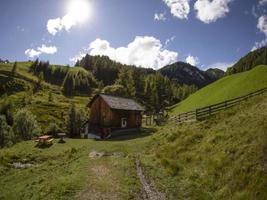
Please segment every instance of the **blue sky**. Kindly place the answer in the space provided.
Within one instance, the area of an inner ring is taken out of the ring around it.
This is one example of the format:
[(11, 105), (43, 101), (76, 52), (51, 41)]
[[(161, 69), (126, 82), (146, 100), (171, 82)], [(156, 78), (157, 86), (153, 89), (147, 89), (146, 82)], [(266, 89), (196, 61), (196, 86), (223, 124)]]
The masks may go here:
[[(142, 0), (37, 0), (1, 0), (0, 13), (1, 34), (0, 41), (1, 45), (0, 52), (0, 58), (19, 61), (39, 58), (43, 60), (48, 60), (52, 63), (72, 65), (75, 59), (79, 58), (86, 53), (94, 55), (108, 55), (113, 59), (126, 64), (135, 64), (139, 66), (158, 68), (176, 61), (186, 61), (203, 69), (214, 66), (224, 68), (235, 62), (251, 50), (267, 44), (267, 0)], [(79, 1), (83, 4), (72, 3), (73, 1)], [(70, 7), (78, 6), (75, 11)]]

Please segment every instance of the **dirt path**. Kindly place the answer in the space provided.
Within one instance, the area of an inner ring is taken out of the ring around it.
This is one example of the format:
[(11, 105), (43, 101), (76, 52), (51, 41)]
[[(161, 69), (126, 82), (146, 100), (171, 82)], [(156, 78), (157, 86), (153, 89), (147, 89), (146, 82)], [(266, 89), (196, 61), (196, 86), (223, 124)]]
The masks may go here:
[(153, 184), (147, 180), (143, 172), (143, 170), (140, 164), (140, 161), (138, 157), (136, 157), (136, 166), (137, 174), (143, 187), (144, 193), (143, 191), (143, 196), (144, 200), (165, 200), (166, 198), (164, 194), (157, 191)]

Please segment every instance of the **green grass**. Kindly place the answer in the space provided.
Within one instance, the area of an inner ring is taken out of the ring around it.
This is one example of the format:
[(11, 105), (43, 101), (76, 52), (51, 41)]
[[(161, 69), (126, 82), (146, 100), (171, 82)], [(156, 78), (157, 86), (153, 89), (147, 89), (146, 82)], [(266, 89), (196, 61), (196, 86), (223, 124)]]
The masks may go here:
[(171, 114), (175, 114), (190, 111), (203, 107), (221, 102), (229, 99), (248, 94), (249, 93), (258, 90), (262, 88), (267, 87), (267, 66), (261, 65), (249, 71), (225, 77), (209, 85), (193, 94), (186, 99), (180, 103), (171, 107), (170, 110)]
[[(65, 144), (54, 143), (50, 148), (44, 149), (34, 148), (34, 141), (22, 142), (10, 148), (0, 150), (0, 199), (138, 199), (142, 199), (141, 185), (136, 174), (134, 163), (134, 155), (139, 155), (147, 175), (155, 184), (158, 190), (164, 192), (168, 199), (195, 199), (199, 200), (214, 199), (250, 199), (265, 200), (267, 196), (267, 170), (266, 166), (267, 142), (267, 95), (256, 97), (232, 109), (223, 112), (205, 121), (182, 125), (170, 124), (152, 129), (143, 129), (142, 134), (116, 138), (106, 141), (98, 141), (78, 139), (67, 139)], [(87, 156), (92, 150), (110, 152), (122, 152), (126, 155), (122, 157), (105, 156), (98, 159), (91, 159)], [(14, 169), (11, 164), (18, 161), (34, 163), (33, 167), (26, 169)]]
[(198, 200), (219, 199), (230, 199), (235, 200), (252, 199), (263, 200), (267, 199), (267, 162), (266, 158), (267, 152), (267, 95), (256, 97), (232, 109), (223, 112), (205, 121), (180, 125), (170, 124), (160, 128), (151, 141), (151, 147), (146, 153), (142, 155), (142, 162), (145, 166), (148, 177), (155, 181), (158, 188), (166, 193), (169, 199), (194, 199)]
[[(13, 109), (14, 113), (19, 109), (26, 107), (35, 115), (37, 116), (37, 120), (39, 123), (43, 131), (48, 126), (50, 122), (56, 122), (63, 129), (65, 118), (71, 103), (73, 103), (79, 108), (85, 109), (87, 110), (86, 106), (89, 100), (89, 96), (87, 97), (81, 97), (77, 96), (70, 98), (62, 95), (61, 88), (60, 86), (50, 84), (43, 81), (43, 89), (34, 94), (28, 90), (17, 92), (16, 91), (8, 95), (3, 95), (0, 99), (0, 107), (5, 101), (9, 101), (13, 103), (14, 107)], [(30, 88), (33, 88), (36, 81), (38, 81), (38, 78), (29, 72), (30, 62), (17, 62), (17, 72), (13, 80), (22, 81)], [(11, 73), (13, 62), (8, 64), (0, 64), (0, 84), (1, 82), (1, 78), (7, 78), (12, 76)], [(51, 93), (53, 98), (53, 102), (49, 102), (49, 93)], [(74, 72), (81, 69), (73, 69)]]
[[(150, 137), (147, 132), (149, 130), (144, 130), (143, 132), (131, 137), (127, 136), (107, 141), (98, 141), (82, 139), (66, 139), (66, 143), (62, 144), (58, 144), (56, 140), (50, 148), (40, 149), (36, 147), (34, 141), (22, 142), (10, 148), (0, 150), (0, 199), (75, 199), (141, 199), (141, 186), (135, 171), (134, 159), (133, 155), (144, 150)], [(94, 150), (99, 151), (104, 151), (108, 153), (117, 152), (123, 152), (125, 156), (121, 157), (111, 156), (106, 156), (96, 159), (89, 159), (89, 153)], [(23, 162), (32, 163), (34, 166), (27, 169), (16, 169), (11, 166), (15, 162)]]

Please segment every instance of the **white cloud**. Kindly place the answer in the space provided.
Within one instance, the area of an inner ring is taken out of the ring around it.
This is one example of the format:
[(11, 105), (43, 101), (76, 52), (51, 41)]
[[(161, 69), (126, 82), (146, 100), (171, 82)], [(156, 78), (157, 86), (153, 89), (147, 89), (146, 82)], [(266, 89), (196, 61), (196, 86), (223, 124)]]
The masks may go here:
[(30, 58), (38, 57), (38, 56), (42, 53), (33, 49), (28, 49), (25, 51), (25, 55), (26, 55)]
[(78, 61), (79, 60), (81, 60), (84, 56), (85, 58), (86, 53), (80, 52), (79, 54), (69, 59), (70, 61), (74, 63)]
[(42, 45), (42, 46), (37, 48), (41, 53), (50, 54), (55, 54), (57, 51), (57, 47), (53, 46), (47, 46), (43, 44)]
[(72, 27), (78, 23), (77, 19), (72, 16), (71, 14), (68, 14), (63, 17), (64, 18), (49, 19), (47, 23), (47, 29), (50, 34), (55, 35), (59, 32), (64, 29), (64, 30), (69, 31)]
[(56, 35), (57, 32), (63, 29), (63, 26), (60, 18), (55, 18), (57, 19), (49, 19), (47, 23), (47, 29), (50, 34), (55, 35)]
[(171, 42), (173, 42), (175, 40), (176, 36), (172, 36), (171, 38), (166, 39), (165, 43), (164, 48), (167, 48)]
[(55, 54), (57, 51), (57, 47), (53, 46), (47, 46), (43, 44), (42, 45), (41, 47), (37, 47), (37, 50), (33, 49), (28, 49), (25, 51), (25, 55), (26, 55), (31, 58), (38, 57), (42, 54)]
[(154, 18), (154, 20), (159, 21), (166, 21), (166, 19), (167, 19), (165, 15), (166, 15), (165, 11), (164, 13), (155, 13)]
[(260, 0), (259, 3), (260, 6), (267, 4), (267, 0)]
[[(89, 53), (91, 55), (104, 55), (109, 56), (109, 58), (116, 61), (124, 64), (140, 66), (142, 67), (158, 69), (164, 66), (172, 63), (176, 61), (179, 53), (165, 49), (159, 40), (153, 37), (145, 36), (137, 36), (134, 40), (125, 47), (112, 48), (108, 41), (100, 39), (99, 38), (94, 41), (90, 43), (89, 47), (86, 53)], [(86, 52), (83, 52), (69, 60), (73, 62), (80, 58)]]
[(263, 15), (265, 16), (261, 16), (258, 20), (257, 28), (263, 33), (264, 33), (267, 38), (267, 15)]
[(193, 66), (197, 66), (199, 63), (199, 58), (197, 57), (193, 57), (195, 56), (188, 55), (186, 59), (186, 62), (191, 65)]
[(257, 27), (261, 32), (265, 34), (265, 39), (263, 39), (263, 40), (259, 42), (255, 42), (254, 46), (252, 47), (251, 51), (254, 51), (262, 47), (267, 46), (267, 15), (265, 15), (261, 16), (258, 20)]
[(50, 34), (55, 35), (59, 32), (63, 30), (69, 31), (72, 27), (76, 25), (85, 21), (89, 16), (92, 11), (90, 8), (90, 4), (88, 0), (71, 0), (69, 4), (68, 12), (62, 17), (55, 18), (53, 19), (49, 19), (47, 23), (47, 29)]
[(218, 63), (214, 63), (206, 67), (205, 70), (212, 68), (217, 68), (222, 70), (225, 71), (228, 69), (226, 68), (232, 67), (235, 63), (234, 62), (230, 63), (224, 62), (216, 62)]
[(230, 10), (228, 4), (233, 0), (197, 0), (194, 5), (194, 8), (197, 12), (197, 18), (203, 22), (208, 24), (209, 23), (214, 22), (220, 18), (225, 17), (226, 15)]
[(172, 15), (180, 19), (187, 19), (188, 17), (188, 15), (190, 11), (190, 6), (189, 4), (190, 0), (163, 0), (165, 3), (171, 10)]
[(251, 51), (254, 51), (265, 46), (267, 46), (267, 38), (265, 38), (265, 39), (259, 42), (255, 42), (254, 46), (252, 47)]

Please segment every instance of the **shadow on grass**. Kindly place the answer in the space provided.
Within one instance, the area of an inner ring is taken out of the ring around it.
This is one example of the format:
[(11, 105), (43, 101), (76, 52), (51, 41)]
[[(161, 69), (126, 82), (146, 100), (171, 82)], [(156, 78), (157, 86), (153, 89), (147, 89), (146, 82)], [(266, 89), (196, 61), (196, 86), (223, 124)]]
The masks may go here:
[(115, 134), (111, 136), (111, 138), (105, 140), (108, 141), (117, 141), (130, 140), (140, 138), (146, 137), (151, 135), (156, 132), (156, 128), (142, 128), (142, 129), (138, 131), (139, 130), (133, 131), (128, 131), (122, 132), (124, 131)]
[(67, 142), (65, 140), (61, 139), (56, 143), (61, 144), (65, 144)]
[(36, 144), (35, 147), (36, 148), (44, 149), (49, 148), (53, 145), (52, 143), (50, 144)]

